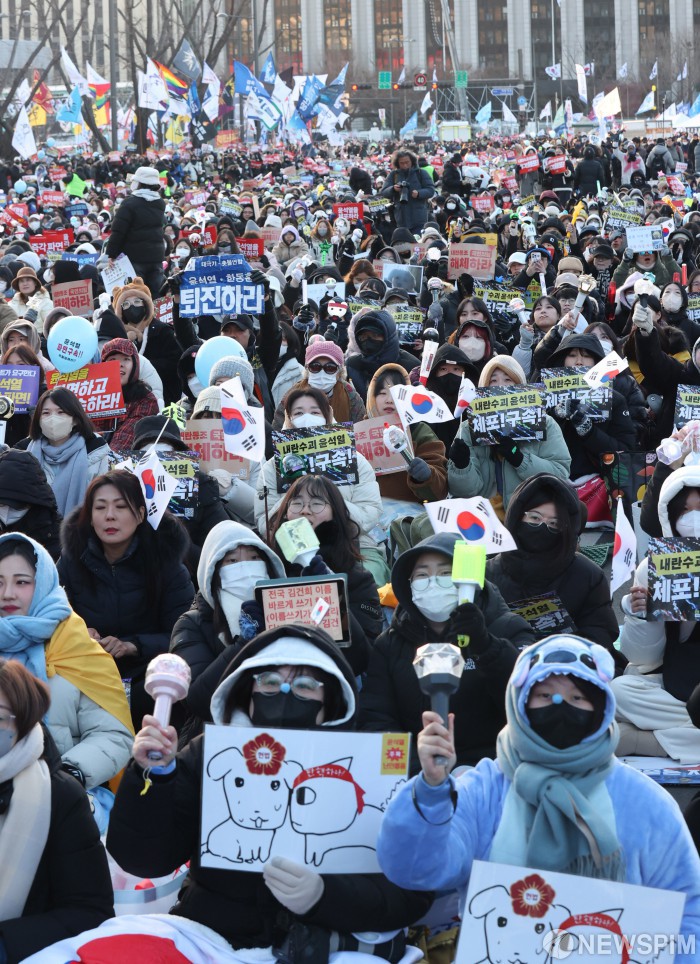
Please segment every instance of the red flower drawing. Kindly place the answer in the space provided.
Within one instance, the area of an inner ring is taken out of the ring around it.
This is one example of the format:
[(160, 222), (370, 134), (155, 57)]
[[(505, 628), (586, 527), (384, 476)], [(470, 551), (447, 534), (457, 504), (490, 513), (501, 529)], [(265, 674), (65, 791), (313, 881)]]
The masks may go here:
[(250, 773), (257, 775), (276, 775), (279, 771), (285, 758), (286, 750), (282, 745), (277, 742), (267, 733), (263, 733), (244, 745), (243, 753), (247, 768)]
[(555, 891), (550, 885), (546, 883), (540, 875), (532, 874), (512, 884), (510, 888), (510, 896), (512, 900), (513, 910), (518, 915), (536, 918), (542, 918), (547, 912), (555, 897)]

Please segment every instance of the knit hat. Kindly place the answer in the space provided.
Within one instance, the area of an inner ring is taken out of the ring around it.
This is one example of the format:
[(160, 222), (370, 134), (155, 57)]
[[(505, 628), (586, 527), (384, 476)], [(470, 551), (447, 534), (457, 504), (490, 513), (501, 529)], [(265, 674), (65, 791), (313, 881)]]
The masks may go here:
[(37, 276), (36, 272), (32, 267), (27, 266), (20, 268), (12, 282), (12, 286), (17, 292), (19, 289), (19, 282), (23, 279), (31, 279), (35, 281), (38, 289), (42, 288), (41, 282)]
[(567, 256), (560, 260), (558, 266), (558, 270), (560, 273), (569, 272), (574, 272), (583, 273), (583, 264), (579, 258), (571, 256)]
[(132, 186), (135, 182), (140, 186), (148, 187), (158, 190), (161, 186), (159, 171), (153, 167), (147, 166), (141, 166), (135, 172), (132, 179)]
[(145, 320), (150, 323), (154, 315), (154, 307), (152, 298), (149, 289), (141, 278), (137, 277), (130, 282), (122, 287), (114, 287), (112, 294), (113, 310), (118, 317), (123, 320), (122, 313), (123, 302), (129, 298), (137, 297), (141, 298), (144, 302), (147, 312)]
[(32, 268), (36, 273), (41, 269), (41, 261), (38, 255), (33, 251), (29, 251), (18, 255), (18, 260), (22, 261), (26, 265)]
[(219, 386), (209, 386), (201, 391), (195, 402), (192, 414), (193, 418), (205, 412), (211, 412), (219, 416), (221, 415), (221, 392)]
[(154, 415), (142, 418), (136, 423), (133, 448), (137, 450), (145, 448), (148, 444), (153, 444), (158, 438), (160, 442), (170, 444), (178, 451), (188, 451), (188, 446), (181, 439), (180, 430), (176, 422), (163, 415)]
[(308, 368), (309, 363), (318, 358), (328, 358), (335, 362), (341, 369), (344, 365), (344, 357), (341, 348), (335, 342), (324, 340), (320, 340), (309, 344), (305, 356), (305, 364)]
[(479, 388), (485, 388), (489, 387), (489, 381), (495, 370), (501, 370), (511, 378), (518, 385), (523, 385), (527, 383), (527, 378), (523, 369), (519, 362), (510, 355), (503, 354), (499, 354), (492, 357), (483, 368), (479, 378)]
[(252, 397), (254, 389), (254, 375), (252, 366), (247, 360), (237, 356), (224, 356), (213, 365), (210, 372), (209, 385), (214, 386), (218, 380), (224, 377), (228, 379), (240, 376), (247, 400)]

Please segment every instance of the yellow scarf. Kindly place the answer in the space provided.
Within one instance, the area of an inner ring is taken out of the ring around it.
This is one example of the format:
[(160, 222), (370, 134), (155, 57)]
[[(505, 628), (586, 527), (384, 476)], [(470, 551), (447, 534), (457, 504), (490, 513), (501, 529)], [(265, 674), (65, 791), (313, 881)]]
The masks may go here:
[(116, 718), (133, 733), (130, 710), (123, 685), (113, 657), (88, 635), (86, 624), (77, 614), (72, 613), (69, 617), (61, 622), (46, 645), (45, 653), (47, 674), (48, 678), (58, 675), (67, 680), (106, 711)]
[[(645, 376), (641, 373), (639, 366), (636, 360), (628, 359), (629, 369), (634, 378), (640, 385), (643, 384)], [(679, 352), (670, 355), (682, 364), (689, 360), (691, 356), (689, 350), (684, 349)]]

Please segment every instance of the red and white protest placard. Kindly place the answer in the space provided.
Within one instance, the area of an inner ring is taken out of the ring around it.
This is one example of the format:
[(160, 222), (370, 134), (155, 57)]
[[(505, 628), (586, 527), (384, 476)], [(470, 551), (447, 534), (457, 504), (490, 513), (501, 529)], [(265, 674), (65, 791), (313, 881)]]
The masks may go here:
[(210, 197), (206, 191), (199, 191), (197, 192), (185, 192), (185, 200), (191, 205), (196, 207), (205, 205)]
[(91, 317), (94, 307), (91, 278), (86, 280), (69, 282), (53, 285), (51, 293), (54, 307), (62, 307), (68, 309), (73, 316)]
[(277, 244), (280, 238), (282, 229), (279, 227), (269, 226), (259, 228), (265, 247), (268, 249)]
[(74, 241), (74, 233), (72, 229), (62, 229), (56, 230), (45, 231), (41, 234), (32, 236), (31, 241), (32, 249), (41, 257), (49, 257), (51, 253), (61, 254)]
[(47, 388), (65, 387), (78, 397), (88, 417), (95, 419), (114, 417), (126, 413), (120, 378), (119, 362), (109, 361), (102, 363), (88, 365), (71, 373), (60, 373), (54, 370), (46, 374)]
[(338, 203), (333, 205), (333, 212), (336, 217), (342, 217), (350, 221), (362, 220), (364, 212), (364, 206), (362, 202), (356, 203)]
[(533, 172), (539, 169), (540, 164), (538, 154), (524, 155), (517, 159), (517, 165), (522, 173), (526, 173)]
[(544, 170), (551, 174), (564, 174), (566, 171), (566, 158), (562, 155), (553, 155), (555, 156), (545, 158), (543, 162)]
[[(395, 452), (388, 449), (383, 440), (384, 430), (387, 425), (394, 425), (404, 430), (397, 413), (386, 417), (382, 416), (364, 420), (356, 423), (354, 427), (356, 448), (368, 461), (377, 476), (406, 471), (408, 463), (400, 452)], [(408, 434), (409, 454), (412, 454), (411, 438)]]
[(67, 172), (65, 167), (57, 165), (53, 165), (49, 167), (48, 172), (49, 177), (53, 182), (57, 182), (63, 180), (67, 176)]
[(208, 225), (205, 227), (199, 227), (197, 226), (183, 230), (180, 235), (181, 238), (188, 238), (191, 234), (196, 234), (200, 236), (202, 246), (213, 246), (217, 243), (218, 233), (215, 225)]
[(173, 300), (169, 294), (165, 296), (154, 300), (154, 316), (157, 320), (170, 325), (174, 325)]
[(29, 213), (29, 209), (27, 204), (23, 203), (13, 203), (8, 205), (7, 206), (7, 210), (12, 212), (20, 218), (24, 220), (28, 218)]
[(264, 254), (264, 240), (260, 238), (245, 237), (235, 239), (241, 254), (248, 260), (258, 261)]
[(685, 195), (685, 186), (677, 176), (669, 174), (665, 177), (669, 188), (674, 195), (683, 196)]
[(41, 202), (44, 207), (55, 206), (64, 206), (66, 202), (65, 194), (62, 191), (46, 190), (41, 193)]
[(480, 280), (490, 280), (494, 278), (497, 253), (497, 248), (484, 244), (460, 243), (449, 244), (448, 253), (448, 279), (455, 279), (465, 272)]
[(489, 194), (485, 195), (479, 196), (471, 196), (470, 203), (472, 208), (479, 213), (489, 213), (494, 210), (495, 205), (493, 197)]

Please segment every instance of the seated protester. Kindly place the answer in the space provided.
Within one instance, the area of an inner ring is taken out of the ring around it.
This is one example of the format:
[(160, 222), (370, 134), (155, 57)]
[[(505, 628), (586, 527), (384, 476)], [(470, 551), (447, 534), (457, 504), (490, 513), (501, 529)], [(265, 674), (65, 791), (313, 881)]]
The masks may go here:
[[(447, 342), (438, 348), (425, 386), (442, 399), (450, 411), (454, 412), (456, 409), (462, 376), (466, 376), (476, 386), (479, 376), (479, 369), (467, 356), (462, 349)], [(430, 425), (435, 435), (445, 446), (445, 451), (449, 452), (453, 441), (460, 428), (461, 421), (458, 417), (449, 421)]]
[(83, 504), (64, 520), (61, 534), (63, 551), (57, 566), (60, 578), (74, 611), (85, 621), (90, 634), (115, 660), (122, 678), (132, 680), (130, 701), (133, 717), (138, 724), (138, 712), (151, 705), (143, 690), (144, 668), (153, 657), (168, 650), (172, 630), (179, 616), (188, 609), (194, 596), (194, 588), (184, 563), (189, 541), (181, 523), (167, 511), (155, 530), (146, 519), (146, 507), (140, 483), (133, 473), (117, 470), (98, 477), (89, 486)]
[[(40, 397), (46, 390), (45, 375), (38, 357), (28, 344), (21, 344), (7, 350), (2, 356), (1, 365), (24, 366), (30, 366), (38, 368), (40, 373), (39, 390)], [(32, 410), (22, 413), (16, 411), (6, 423), (5, 444), (12, 447), (28, 436), (32, 415)]]
[(679, 266), (672, 256), (668, 247), (664, 246), (657, 251), (645, 252), (633, 252), (631, 248), (627, 247), (624, 252), (621, 262), (615, 270), (612, 279), (618, 290), (633, 272), (638, 271), (646, 275), (653, 275), (653, 283), (661, 289), (673, 280), (674, 275), (681, 273)]
[(691, 320), (687, 314), (688, 294), (681, 282), (671, 281), (661, 291), (660, 298), (663, 318), (669, 325), (683, 332), (690, 346), (694, 345), (700, 338), (700, 322)]
[(297, 359), (301, 349), (301, 342), (298, 335), (293, 326), (286, 322), (279, 321), (282, 334), (282, 341), (278, 365), (270, 380), (270, 390), (273, 404), (278, 410), (286, 393), (304, 377), (304, 365)]
[(0, 955), (3, 961), (14, 964), (60, 940), (94, 926), (113, 916), (113, 895), (106, 855), (87, 797), (73, 777), (63, 769), (54, 744), (41, 724), (52, 702), (48, 685), (34, 676), (19, 661), (0, 659), (0, 735), (2, 742), (0, 781), (3, 791), (3, 825), (0, 834), (0, 847), (4, 853), (3, 876), (6, 886), (0, 902)]
[[(624, 398), (613, 386), (611, 415), (605, 422), (593, 421), (589, 418), (586, 402), (557, 407), (551, 412), (562, 429), (565, 442), (571, 456), (570, 478), (574, 481), (582, 478), (600, 474), (600, 456), (607, 452), (630, 452), (636, 449), (636, 430)], [(592, 367), (603, 358), (605, 354), (596, 336), (583, 334), (570, 334), (562, 341), (560, 346), (548, 359), (545, 368), (571, 367)]]
[[(630, 593), (622, 599), (622, 607), (625, 617), (620, 637), (620, 649), (630, 662), (625, 675), (614, 682), (614, 689), (618, 706), (617, 717), (621, 732), (618, 755), (668, 756), (683, 763), (697, 763), (700, 752), (700, 732), (690, 720), (685, 704), (700, 681), (700, 666), (697, 621), (666, 622), (647, 618), (648, 591), (648, 558), (638, 565)], [(697, 466), (682, 466), (675, 469), (664, 466), (666, 477), (658, 491), (656, 511), (662, 537), (699, 538), (700, 528), (697, 523), (700, 504), (700, 471)], [(646, 514), (654, 509), (647, 503)]]
[(28, 266), (23, 266), (19, 270), (11, 283), (15, 293), (8, 306), (14, 311), (19, 318), (25, 319), (34, 326), (36, 333), (40, 336), (43, 332), (44, 321), (46, 316), (53, 308), (53, 303), (47, 291), (42, 285), (33, 268)]
[(23, 533), (42, 545), (55, 562), (61, 554), (60, 538), (61, 517), (57, 509), (55, 496), (36, 458), (27, 452), (15, 449), (0, 452), (0, 533), (11, 532)]
[(101, 350), (101, 361), (118, 361), (120, 369), (120, 380), (126, 406), (126, 414), (115, 419), (103, 419), (95, 421), (95, 428), (104, 434), (113, 430), (109, 444), (110, 448), (116, 452), (132, 450), (135, 428), (139, 420), (147, 416), (159, 414), (158, 404), (151, 390), (140, 378), (140, 358), (136, 346), (127, 339), (116, 338), (106, 343)]
[[(423, 503), (427, 501), (439, 501), (447, 497), (447, 463), (444, 444), (436, 435), (431, 424), (417, 420), (409, 426), (410, 438), (414, 456), (410, 464), (406, 462), (406, 472), (399, 472), (378, 476), (379, 487), (383, 501), (390, 499), (413, 503)], [(396, 416), (396, 408), (390, 389), (397, 385), (409, 385), (409, 376), (400, 365), (388, 364), (377, 370), (370, 383), (367, 398), (367, 418)]]
[(89, 790), (113, 778), (126, 764), (133, 732), (126, 694), (114, 662), (90, 635), (83, 620), (72, 610), (51, 557), (38, 543), (18, 533), (0, 535), (0, 579), (3, 585), (3, 604), (0, 608), (0, 656), (19, 661), (39, 679), (49, 684), (51, 705), (45, 721), (61, 756), (65, 768)]
[(309, 250), (308, 246), (304, 240), (302, 240), (297, 229), (294, 225), (288, 223), (282, 226), (280, 239), (274, 246), (272, 250), (272, 254), (277, 263), (284, 268), (288, 266), (290, 262), (307, 254)]
[(344, 654), (357, 677), (366, 671), (370, 648), (383, 629), (383, 616), (376, 585), (372, 576), (363, 566), (359, 546), (359, 528), (353, 520), (341, 495), (341, 489), (324, 477), (308, 475), (296, 480), (285, 494), (280, 507), (270, 521), (269, 544), (279, 551), (275, 535), (281, 525), (290, 519), (307, 518), (320, 542), (318, 553), (306, 568), (288, 562), (280, 552), (287, 574), (291, 576), (323, 576), (338, 573), (346, 574), (348, 581), (348, 597), (351, 637), (351, 646), (344, 649)]
[[(403, 787), (391, 801), (382, 821), (377, 848), (379, 863), (390, 878), (404, 886), (458, 888), (463, 905), (474, 859), (567, 873), (676, 891), (686, 896), (679, 933), (696, 941), (700, 935), (700, 861), (677, 805), (661, 786), (613, 758), (618, 741), (610, 655), (577, 635), (556, 634), (521, 653), (505, 691), (507, 724), (499, 736), (496, 761), (486, 760), (455, 782), (449, 774), (458, 756), (453, 735), (434, 712), (426, 711), (417, 745), (422, 773)], [(693, 964), (695, 951), (675, 957), (678, 964)], [(532, 948), (538, 932), (551, 925), (531, 923)], [(494, 919), (492, 933), (501, 934)], [(454, 729), (461, 724), (456, 712)], [(513, 922), (503, 917), (504, 926)]]
[(370, 381), (378, 369), (388, 363), (398, 364), (410, 372), (415, 366), (420, 364), (419, 359), (400, 348), (395, 322), (391, 314), (385, 310), (369, 308), (362, 310), (354, 315), (351, 323), (350, 346), (346, 355), (346, 366), (348, 379), (364, 401), (366, 399)]
[(504, 723), (504, 698), (505, 688), (520, 648), (534, 641), (534, 635), (525, 620), (510, 611), (497, 588), (488, 579), (472, 603), (458, 604), (458, 590), (451, 578), (454, 545), (461, 536), (440, 532), (399, 555), (392, 572), (392, 588), (398, 603), (391, 625), (378, 639), (371, 651), (369, 669), (360, 697), (361, 728), (365, 730), (407, 732), (417, 737), (421, 729), (421, 712), (430, 706), (430, 699), (421, 692), (413, 664), (417, 648), (428, 642), (445, 642), (456, 644), (461, 637), (469, 637), (468, 647), (464, 649), (465, 665), (457, 693), (450, 698), (450, 711), (455, 713), (457, 754), (459, 765), (475, 765), (484, 756), (494, 756), (497, 736)]
[(463, 352), (480, 373), (486, 363), (496, 354), (502, 354), (506, 351), (495, 338), (492, 319), (485, 302), (478, 298), (468, 297), (461, 302), (457, 310), (457, 325), (455, 330), (450, 336), (448, 341)]
[[(451, 447), (448, 480), (450, 494), (454, 497), (484, 496), (492, 501), (496, 508), (506, 509), (514, 492), (523, 481), (544, 471), (563, 480), (568, 480), (571, 466), (571, 457), (558, 424), (550, 415), (546, 415), (545, 440), (515, 441), (506, 434), (501, 434), (498, 445), (475, 444), (468, 418), (461, 423), (459, 432)], [(524, 372), (516, 360), (509, 355), (497, 355), (483, 368), (479, 381), (479, 388), (507, 387), (526, 384)]]
[[(237, 354), (233, 354), (220, 359), (211, 367), (209, 379), (209, 387), (219, 387), (236, 376), (240, 379), (247, 403), (250, 407), (258, 410), (258, 414), (265, 420), (266, 435), (268, 439), (268, 448), (271, 452), (270, 432), (271, 427), (262, 404), (257, 398), (255, 377), (252, 365), (248, 358), (242, 357)], [(226, 499), (230, 492), (224, 484), (221, 491), (222, 498)]]
[[(376, 477), (371, 466), (361, 453), (357, 452), (357, 466), (359, 479), (356, 484), (343, 484), (339, 488), (351, 517), (360, 529), (360, 544), (364, 566), (371, 572), (378, 586), (383, 586), (388, 580), (388, 568), (384, 552), (378, 547), (371, 533), (380, 518), (382, 510), (382, 500)], [(289, 393), (286, 402), (284, 429), (299, 429), (334, 425), (334, 419), (329, 401), (325, 393), (313, 388), (298, 388)], [(277, 491), (277, 472), (275, 459), (271, 458), (262, 467), (257, 480), (257, 498), (255, 506), (255, 519), (257, 530), (264, 534), (269, 531), (269, 519), (278, 511), (283, 498)]]
[(360, 258), (354, 262), (348, 273), (344, 277), (346, 286), (345, 291), (346, 297), (350, 298), (357, 294), (361, 284), (370, 278), (377, 278), (376, 272), (371, 261), (365, 258)]
[[(635, 378), (628, 368), (617, 376), (615, 382), (615, 389), (626, 399), (626, 405), (637, 431), (638, 439), (646, 438), (649, 416), (645, 397)], [(597, 337), (605, 355), (614, 350), (621, 357), (625, 357), (625, 351), (622, 342), (606, 322), (594, 322), (585, 328), (582, 334), (592, 334)]]
[[(383, 940), (426, 914), (433, 894), (401, 891), (379, 874), (324, 874), (286, 858), (268, 862), (262, 873), (214, 870), (201, 867), (202, 736), (194, 739), (177, 753), (178, 734), (173, 727), (161, 728), (153, 716), (147, 716), (134, 744), (134, 757), (121, 782), (110, 820), (107, 847), (120, 866), (139, 877), (167, 875), (187, 861), (190, 873), (172, 912), (213, 929), (246, 959), (271, 959), (272, 947), (294, 948), (291, 960), (332, 961), (331, 947), (340, 944), (349, 960), (360, 941)], [(319, 629), (294, 625), (263, 633), (236, 653), (211, 701), (211, 715), (216, 724), (248, 728), (281, 727), (330, 732), (337, 728), (353, 729), (356, 713), (357, 689), (351, 668), (329, 636)], [(375, 947), (374, 960), (398, 960), (402, 952), (403, 933)], [(163, 754), (162, 765), (153, 770), (147, 753), (156, 749)], [(148, 794), (141, 797), (146, 769), (153, 782)], [(282, 781), (279, 792), (286, 806), (288, 790)], [(216, 837), (210, 836), (211, 847), (217, 847)]]
[[(324, 393), (327, 397), (333, 412), (333, 418), (336, 423), (352, 422), (353, 424), (367, 418), (364, 401), (348, 381), (342, 349), (334, 342), (318, 338), (307, 346), (305, 356), (305, 364), (300, 379), (292, 386), (292, 390), (310, 387)], [(273, 430), (282, 428), (284, 421), (284, 411), (288, 392), (278, 404), (272, 424)]]
[[(577, 551), (578, 539), (586, 524), (586, 510), (567, 480), (544, 471), (523, 481), (516, 489), (509, 502), (504, 522), (515, 540), (518, 549), (490, 557), (487, 562), (487, 578), (497, 587), (508, 604), (533, 598), (551, 592), (559, 598), (568, 616), (571, 631), (603, 646), (615, 657), (614, 643), (618, 635), (618, 623), (611, 601), (609, 583), (602, 569)], [(622, 669), (626, 661), (615, 659)]]
[(529, 322), (521, 324), (519, 344), (513, 350), (513, 356), (520, 364), (528, 379), (534, 379), (536, 372), (536, 367), (533, 357), (533, 353), (536, 347), (545, 336), (558, 325), (562, 316), (561, 306), (555, 297), (541, 296), (534, 304)]
[(88, 418), (82, 405), (77, 396), (66, 388), (61, 387), (45, 392), (40, 398), (33, 414), (28, 437), (18, 443), (16, 448), (28, 450), (38, 461), (55, 496), (58, 509), (61, 515), (65, 516), (83, 502), (87, 488), (93, 478), (107, 471), (109, 449), (105, 440), (94, 432), (93, 421)]
[(42, 353), (40, 336), (35, 327), (30, 321), (21, 319), (7, 324), (0, 334), (0, 352), (4, 355), (11, 349), (26, 346), (34, 352), (38, 359), (44, 375), (49, 371), (54, 370), (54, 366)]

